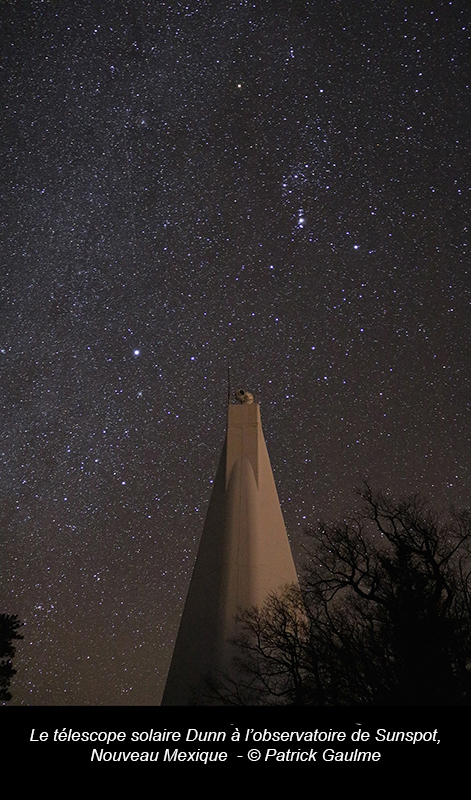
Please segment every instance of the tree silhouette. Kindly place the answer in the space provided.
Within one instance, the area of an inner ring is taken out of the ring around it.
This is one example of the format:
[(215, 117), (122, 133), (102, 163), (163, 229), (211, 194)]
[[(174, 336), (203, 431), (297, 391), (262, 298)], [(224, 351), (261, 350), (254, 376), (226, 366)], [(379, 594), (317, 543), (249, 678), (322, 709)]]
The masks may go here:
[(0, 614), (0, 700), (5, 702), (11, 700), (11, 694), (9, 690), (12, 677), (16, 674), (16, 670), (12, 667), (12, 659), (16, 653), (16, 648), (13, 644), (14, 640), (20, 640), (24, 637), (18, 632), (23, 623), (21, 623), (16, 615)]
[(309, 533), (310, 555), (302, 590), (291, 586), (280, 596), (272, 596), (262, 609), (249, 609), (240, 615), (234, 672), (212, 683), (212, 695), (221, 703), (259, 705), (452, 705), (471, 703), (471, 513), (451, 513), (445, 522), (417, 494), (399, 503), (366, 487), (361, 493), (362, 509), (354, 518), (334, 524), (321, 524)]

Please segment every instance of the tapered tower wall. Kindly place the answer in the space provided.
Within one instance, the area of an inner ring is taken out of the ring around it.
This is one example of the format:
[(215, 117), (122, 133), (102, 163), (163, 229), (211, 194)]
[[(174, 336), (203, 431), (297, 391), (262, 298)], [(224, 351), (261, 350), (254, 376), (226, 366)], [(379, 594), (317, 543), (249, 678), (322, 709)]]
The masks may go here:
[(226, 439), (221, 456), (201, 540), (162, 701), (162, 705), (187, 705), (198, 702), (198, 689), (205, 676), (230, 670), (233, 652), (230, 641), (236, 634), (236, 616), (239, 610), (263, 604), (270, 594), (298, 581), (262, 430), (259, 405), (255, 403), (229, 404)]

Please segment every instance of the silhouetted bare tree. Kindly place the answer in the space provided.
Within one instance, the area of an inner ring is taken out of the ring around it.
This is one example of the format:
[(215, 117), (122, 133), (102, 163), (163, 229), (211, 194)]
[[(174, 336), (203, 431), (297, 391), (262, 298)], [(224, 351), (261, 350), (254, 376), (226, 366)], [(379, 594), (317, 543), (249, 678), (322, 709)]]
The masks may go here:
[(366, 487), (361, 493), (363, 508), (353, 519), (334, 524), (321, 523), (316, 531), (310, 531), (310, 557), (302, 589), (288, 588), (283, 595), (271, 598), (262, 610), (251, 609), (241, 615), (235, 670), (231, 677), (213, 684), (212, 690), (223, 703), (259, 705), (439, 705), (470, 704), (471, 696), (471, 513), (451, 513), (445, 522), (417, 495), (397, 502)]
[(0, 700), (5, 702), (11, 700), (11, 694), (9, 690), (12, 677), (16, 674), (16, 670), (13, 668), (12, 661), (16, 651), (13, 641), (23, 639), (23, 636), (18, 632), (23, 623), (21, 623), (16, 615), (0, 614)]

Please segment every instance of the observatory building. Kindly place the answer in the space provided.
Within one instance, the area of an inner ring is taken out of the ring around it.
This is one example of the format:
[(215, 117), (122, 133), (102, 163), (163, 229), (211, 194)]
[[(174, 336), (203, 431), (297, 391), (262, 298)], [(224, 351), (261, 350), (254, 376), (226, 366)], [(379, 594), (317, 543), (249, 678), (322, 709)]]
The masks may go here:
[(261, 607), (270, 594), (298, 581), (282, 515), (261, 424), (260, 407), (249, 392), (240, 389), (235, 393), (236, 401), (228, 403), (227, 432), (215, 480), (197, 557), (185, 605), (161, 705), (206, 705), (201, 690), (206, 677), (230, 672), (233, 650), (230, 640), (236, 635), (236, 616), (238, 611), (254, 606)]

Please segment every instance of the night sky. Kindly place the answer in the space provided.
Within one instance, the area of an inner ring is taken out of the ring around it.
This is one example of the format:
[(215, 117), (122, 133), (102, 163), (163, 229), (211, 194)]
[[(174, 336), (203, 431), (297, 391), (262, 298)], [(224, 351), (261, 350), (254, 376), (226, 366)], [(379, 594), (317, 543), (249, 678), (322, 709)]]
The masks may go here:
[(25, 639), (18, 647), (12, 705), (154, 705), (159, 703), (224, 436), (228, 365), (234, 382), (260, 395), (264, 431), (290, 539), (299, 568), (303, 562), (304, 530), (319, 519), (344, 517), (357, 502), (355, 490), (366, 478), (376, 488), (400, 497), (418, 489), (438, 508), (469, 506), (471, 469), (470, 258), (470, 8), (468, 0), (261, 2), (92, 2), (88, 0), (4, 0), (0, 7), (1, 111), (1, 277), (0, 336), (1, 392), (1, 610), (21, 617)]

